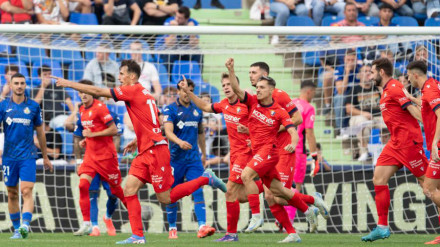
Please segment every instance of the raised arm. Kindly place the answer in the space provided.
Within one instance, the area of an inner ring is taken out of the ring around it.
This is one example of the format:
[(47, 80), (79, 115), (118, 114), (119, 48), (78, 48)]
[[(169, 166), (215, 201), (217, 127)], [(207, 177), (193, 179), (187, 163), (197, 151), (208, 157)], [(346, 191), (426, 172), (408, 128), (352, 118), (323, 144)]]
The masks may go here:
[(183, 82), (182, 80), (179, 84), (179, 87), (186, 93), (194, 104), (204, 112), (213, 113), (213, 111), (211, 107), (212, 104), (206, 102), (197, 96), (188, 88), (187, 83), (185, 76), (183, 76)]
[(71, 88), (80, 92), (81, 92), (95, 96), (100, 97), (112, 98), (112, 96), (109, 89), (107, 88), (102, 88), (94, 86), (88, 85), (83, 84), (70, 81), (69, 81), (65, 79), (53, 76), (50, 76), (54, 79), (56, 79), (57, 86), (66, 88)]
[(245, 96), (245, 91), (241, 89), (238, 82), (236, 78), (234, 67), (234, 59), (232, 58), (228, 58), (225, 64), (226, 68), (227, 67), (229, 73), (230, 83), (231, 81), (231, 86), (234, 92), (238, 97), (240, 101), (244, 100)]

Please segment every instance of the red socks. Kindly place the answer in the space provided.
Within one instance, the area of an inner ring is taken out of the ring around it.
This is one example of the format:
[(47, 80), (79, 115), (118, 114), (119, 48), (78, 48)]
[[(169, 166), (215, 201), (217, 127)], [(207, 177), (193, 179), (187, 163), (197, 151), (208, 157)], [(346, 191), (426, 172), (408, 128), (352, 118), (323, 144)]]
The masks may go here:
[(299, 193), (295, 193), (293, 197), (288, 201), (288, 204), (292, 206), (297, 208), (298, 209), (302, 212), (305, 213), (307, 210), (308, 209), (308, 205), (302, 200), (298, 194), (301, 194)]
[(240, 206), (238, 200), (234, 202), (226, 202), (227, 212), (227, 233), (237, 233), (237, 227), (239, 218), (240, 210)]
[(90, 221), (90, 199), (89, 192), (90, 182), (86, 179), (80, 179), (79, 185), (80, 197), (80, 198), (79, 202), (81, 211), (83, 216), (83, 220), (86, 221)]
[(133, 234), (140, 237), (143, 237), (143, 225), (141, 217), (141, 208), (139, 200), (137, 195), (131, 195), (133, 196), (129, 196), (125, 197), (126, 202), (127, 206), (127, 210), (129, 214), (129, 220)]
[(296, 233), (296, 232), (290, 221), (287, 213), (283, 206), (279, 205), (280, 204), (276, 204), (272, 206), (270, 206), (270, 209), (273, 215), (276, 219), (286, 230), (288, 234), (292, 233)]
[(249, 194), (248, 197), (249, 206), (251, 210), (252, 214), (259, 214), (260, 212), (260, 205), (259, 194)]
[(116, 187), (111, 187), (110, 190), (111, 188), (111, 193), (121, 200), (121, 201), (127, 209), (127, 206), (125, 198), (123, 191), (124, 190), (120, 187), (122, 186), (118, 186)]
[(310, 204), (314, 204), (315, 200), (313, 196), (303, 194), (296, 191), (295, 190), (295, 195), (298, 194), (299, 198), (307, 204), (312, 205)]
[(390, 203), (390, 194), (388, 185), (380, 185), (378, 186), (374, 186), (375, 190), (375, 199), (378, 216), (378, 225), (388, 226), (388, 214)]
[(256, 184), (259, 190), (259, 194), (260, 194), (265, 191), (264, 190), (263, 184), (261, 180), (262, 179), (255, 181)]
[(209, 178), (200, 176), (202, 177), (198, 178), (178, 185), (171, 190), (170, 195), (171, 203), (174, 203), (180, 199), (191, 194), (202, 186), (207, 185), (209, 182)]

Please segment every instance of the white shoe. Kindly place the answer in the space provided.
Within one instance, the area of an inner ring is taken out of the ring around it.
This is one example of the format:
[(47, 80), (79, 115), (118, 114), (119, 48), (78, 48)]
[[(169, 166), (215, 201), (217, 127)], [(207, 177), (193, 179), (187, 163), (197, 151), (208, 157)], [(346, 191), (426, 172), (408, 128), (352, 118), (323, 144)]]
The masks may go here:
[(91, 233), (92, 229), (91, 225), (83, 225), (79, 230), (73, 233), (74, 236), (78, 236), (89, 235)]
[(367, 152), (362, 154), (361, 154), (359, 158), (358, 159), (359, 162), (363, 162), (368, 160), (370, 157), (369, 153)]
[(318, 192), (315, 192), (315, 195), (313, 196), (315, 200), (314, 206), (316, 206), (319, 210), (320, 213), (323, 218), (327, 220), (328, 219), (330, 215), (329, 214), (329, 210), (327, 206), (322, 198), (322, 194)]
[(245, 233), (249, 233), (253, 232), (262, 226), (264, 222), (264, 219), (260, 216), (262, 215), (252, 215), (252, 219), (251, 217), (248, 228), (245, 231)]
[(317, 216), (319, 213), (319, 209), (314, 206), (310, 206), (308, 210), (309, 210), (308, 214), (306, 215), (306, 219), (309, 223), (310, 227), (310, 232), (314, 232), (317, 230), (318, 226), (318, 221)]
[(301, 239), (297, 233), (290, 233), (292, 234), (288, 234), (288, 235), (284, 240), (280, 241), (277, 242), (280, 243), (301, 243)]
[(279, 44), (279, 36), (277, 35), (273, 35), (271, 41), (271, 45), (275, 45)]

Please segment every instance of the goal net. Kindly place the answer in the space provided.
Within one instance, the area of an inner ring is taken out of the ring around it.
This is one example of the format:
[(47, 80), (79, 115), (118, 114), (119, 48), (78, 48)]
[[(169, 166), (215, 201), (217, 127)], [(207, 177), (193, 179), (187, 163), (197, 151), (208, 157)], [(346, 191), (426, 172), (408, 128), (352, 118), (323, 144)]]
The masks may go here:
[[(395, 65), (394, 77), (403, 83), (411, 94), (418, 95), (419, 91), (409, 86), (406, 75), (406, 65), (413, 60), (427, 61), (429, 76), (439, 77), (439, 38), (434, 31), (408, 36), (401, 34), (418, 34), (403, 28), (392, 28), (394, 33), (370, 29), (318, 28), (313, 32), (305, 28), (291, 29), (212, 27), (193, 28), (151, 27), (93, 27), (65, 26), (59, 27), (31, 26), (18, 31), (5, 26), (0, 35), (0, 77), (3, 98), (8, 99), (7, 80), (15, 69), (26, 77), (28, 97), (35, 99), (39, 93), (43, 95), (41, 104), (48, 134), (48, 146), (60, 152), (51, 154), (55, 159), (55, 173), (45, 172), (39, 164), (34, 192), (35, 211), (31, 227), (33, 232), (71, 232), (78, 229), (82, 221), (79, 205), (79, 179), (75, 171), (74, 124), (69, 118), (80, 98), (76, 91), (54, 88), (49, 74), (78, 82), (84, 78), (92, 80), (97, 86), (108, 87), (119, 85), (118, 68), (121, 60), (130, 58), (137, 59), (143, 69), (141, 79), (144, 86), (153, 92), (160, 107), (171, 103), (177, 99), (176, 86), (183, 74), (196, 83), (195, 93), (216, 102), (224, 97), (221, 88), (221, 74), (228, 71), (224, 65), (227, 58), (233, 57), (241, 87), (252, 91), (248, 73), (250, 64), (264, 60), (270, 67), (270, 76), (276, 80), (278, 88), (285, 90), (293, 98), (299, 97), (301, 81), (311, 80), (318, 86), (312, 103), (316, 110), (314, 131), (325, 161), (316, 177), (306, 176), (302, 192), (309, 194), (319, 191), (330, 208), (332, 216), (327, 220), (319, 219), (319, 232), (337, 233), (366, 232), (375, 227), (377, 219), (372, 180), (375, 163), (389, 136), (381, 121), (379, 106), (380, 91), (368, 90), (371, 84), (368, 78), (371, 63), (375, 58), (386, 57)], [(435, 232), (439, 225), (437, 212), (432, 202), (426, 198), (416, 180), (408, 170), (402, 168), (389, 182), (391, 197), (389, 220), (392, 232), (415, 233)], [(149, 184), (139, 192), (143, 211), (144, 227), (147, 232), (165, 232), (168, 226), (163, 207), (158, 201), (152, 188)], [(209, 158), (224, 157), (229, 148), (223, 118), (207, 115), (204, 122)], [(123, 146), (134, 137), (125, 105), (103, 98), (110, 110), (119, 117), (120, 139), (119, 157), (121, 173), (126, 176), (134, 155), (122, 155)], [(204, 193), (208, 223), (221, 231), (226, 231), (226, 211), (224, 194), (205, 186)], [(191, 198), (187, 197), (180, 201), (178, 217), (178, 229), (182, 231), (196, 231), (197, 225)], [(8, 211), (6, 186), (0, 182), (0, 232), (12, 231)], [(127, 211), (120, 205), (113, 218), (116, 229), (126, 233), (130, 231)], [(277, 229), (267, 204), (262, 203), (265, 221), (262, 231), (274, 233)], [(251, 216), (248, 204), (241, 204), (239, 230), (245, 229)], [(226, 182), (228, 176), (228, 163), (211, 164), (212, 169)], [(99, 199), (99, 224), (105, 229), (102, 217), (105, 212), (107, 196), (102, 190)], [(298, 212), (294, 226), (301, 231), (307, 231), (307, 224), (303, 214)], [(268, 44), (272, 35), (280, 35), (280, 43), (275, 46)], [(363, 110), (362, 119), (353, 107)], [(360, 84), (365, 90), (355, 90)]]

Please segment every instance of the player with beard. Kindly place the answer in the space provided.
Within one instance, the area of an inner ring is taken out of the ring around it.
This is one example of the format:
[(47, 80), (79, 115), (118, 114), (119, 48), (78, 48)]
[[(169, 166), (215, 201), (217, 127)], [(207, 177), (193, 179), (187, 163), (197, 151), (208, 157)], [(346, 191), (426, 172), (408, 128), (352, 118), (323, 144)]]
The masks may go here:
[(387, 126), (391, 136), (378, 159), (374, 171), (373, 182), (376, 194), (375, 199), (378, 216), (378, 220), (377, 227), (369, 234), (361, 238), (362, 241), (373, 241), (388, 238), (390, 234), (388, 223), (388, 214), (390, 203), (390, 194), (388, 186), (389, 179), (403, 166), (407, 167), (418, 180), (421, 186), (423, 186), (425, 172), (427, 168), (428, 162), (424, 154), (422, 133), (417, 120), (422, 121), (421, 112), (416, 106), (412, 105), (411, 100), (407, 98), (403, 90), (404, 86), (399, 81), (392, 78), (393, 70), (393, 65), (387, 58), (381, 58), (373, 61), (370, 78), (375, 82), (376, 86), (381, 87), (383, 91), (380, 100), (380, 108), (384, 121)]

